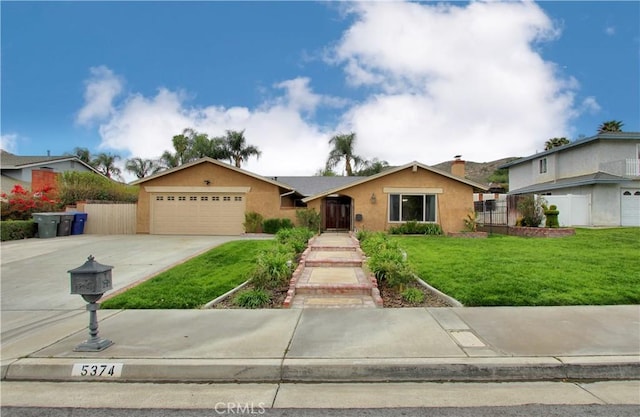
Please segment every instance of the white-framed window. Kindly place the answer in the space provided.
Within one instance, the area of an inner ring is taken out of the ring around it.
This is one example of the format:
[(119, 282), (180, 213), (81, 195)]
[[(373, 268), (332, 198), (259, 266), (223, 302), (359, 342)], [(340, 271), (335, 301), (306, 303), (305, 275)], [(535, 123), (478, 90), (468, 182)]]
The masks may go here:
[(547, 173), (547, 158), (541, 158), (539, 161), (539, 172), (540, 174)]
[(404, 222), (408, 221), (429, 222), (435, 222), (437, 217), (436, 214), (436, 195), (428, 194), (389, 194), (389, 222)]

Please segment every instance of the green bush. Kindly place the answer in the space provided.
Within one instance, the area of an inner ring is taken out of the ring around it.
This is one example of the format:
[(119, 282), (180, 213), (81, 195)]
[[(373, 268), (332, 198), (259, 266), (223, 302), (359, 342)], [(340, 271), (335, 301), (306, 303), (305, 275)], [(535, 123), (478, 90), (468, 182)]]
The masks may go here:
[(288, 228), (280, 229), (276, 234), (276, 238), (277, 242), (283, 245), (291, 247), (296, 255), (302, 253), (306, 248), (309, 240), (314, 234), (312, 231), (304, 227), (297, 227), (295, 228)]
[(556, 205), (552, 205), (548, 207), (545, 205), (543, 205), (543, 212), (545, 216), (545, 227), (554, 228), (559, 228), (559, 219), (558, 221), (559, 212)]
[(291, 220), (287, 218), (273, 218), (264, 220), (263, 225), (263, 232), (270, 234), (276, 234), (279, 230), (287, 228), (293, 228), (294, 226)]
[(410, 234), (433, 235), (442, 235), (442, 230), (439, 224), (433, 223), (422, 223), (415, 221), (408, 221), (400, 225), (392, 227), (388, 230), (390, 234)]
[(239, 306), (244, 308), (248, 308), (252, 309), (259, 308), (266, 306), (270, 301), (270, 297), (268, 293), (261, 289), (253, 289), (251, 290), (247, 290), (240, 293), (234, 298), (233, 303)]
[(417, 288), (408, 288), (401, 293), (403, 299), (408, 302), (412, 304), (420, 304), (424, 301), (425, 297), (424, 293), (420, 290)]
[(361, 249), (366, 253), (370, 255), (374, 253), (381, 248), (391, 244), (389, 241), (388, 235), (383, 232), (363, 232), (359, 237)]
[(319, 212), (312, 208), (313, 209), (301, 209), (296, 211), (296, 216), (299, 226), (307, 228), (315, 233), (319, 233), (321, 225), (321, 216)]
[(519, 197), (517, 204), (517, 208), (520, 213), (521, 217), (518, 221), (520, 226), (533, 227), (538, 227), (544, 218), (543, 207), (545, 200), (541, 197), (536, 198), (533, 194), (529, 194)]
[(262, 230), (263, 217), (261, 214), (254, 212), (246, 212), (245, 215), (245, 221), (243, 224), (246, 233), (260, 233)]
[(61, 173), (58, 182), (58, 197), (62, 205), (72, 205), (79, 201), (92, 201), (90, 200), (105, 201), (124, 202), (133, 203), (137, 202), (139, 189), (138, 186), (131, 186), (117, 182), (93, 172), (87, 172), (68, 171)]
[(1, 241), (18, 240), (28, 238), (32, 238), (35, 236), (37, 229), (37, 224), (32, 220), (17, 220), (4, 221), (0, 222), (1, 236)]
[(251, 275), (251, 280), (255, 287), (268, 290), (277, 288), (286, 284), (292, 273), (294, 254), (289, 246), (281, 245), (277, 245), (273, 248), (262, 252), (258, 255), (255, 268)]

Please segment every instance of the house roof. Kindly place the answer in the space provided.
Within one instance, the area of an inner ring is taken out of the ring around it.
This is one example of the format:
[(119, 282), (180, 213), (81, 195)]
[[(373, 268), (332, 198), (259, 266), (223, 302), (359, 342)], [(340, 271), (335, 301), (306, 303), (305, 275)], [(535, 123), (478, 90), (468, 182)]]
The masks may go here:
[(103, 175), (93, 167), (86, 163), (76, 156), (72, 155), (54, 156), (29, 156), (15, 155), (4, 150), (0, 150), (0, 169), (5, 170), (11, 170), (47, 166), (56, 163), (71, 161), (73, 161), (81, 164), (90, 170), (101, 175)]
[(386, 170), (374, 175), (366, 177), (360, 177), (360, 179), (316, 194), (303, 199), (302, 202), (308, 202), (318, 198), (324, 197), (328, 195), (337, 193), (347, 188), (362, 184), (385, 176), (390, 175), (408, 168), (414, 167), (423, 169), (455, 180), (464, 183), (473, 187), (474, 191), (487, 191), (488, 187), (479, 183), (463, 178), (461, 178), (450, 173), (433, 168), (415, 161), (402, 166)]
[(278, 181), (289, 185), (304, 197), (312, 196), (335, 188), (339, 188), (363, 179), (368, 177), (352, 176), (279, 176), (274, 178)]
[(499, 169), (508, 168), (517, 165), (539, 158), (552, 154), (564, 151), (575, 147), (580, 146), (599, 140), (625, 140), (636, 141), (640, 140), (640, 132), (620, 132), (616, 133), (603, 133), (590, 137), (578, 140), (562, 146), (552, 148), (552, 149), (534, 154), (527, 157), (520, 158), (500, 166)]
[(204, 163), (209, 163), (220, 166), (245, 175), (277, 186), (290, 191), (296, 191), (291, 186), (253, 173), (209, 157), (204, 157), (197, 160), (172, 168), (162, 171), (152, 175), (132, 182), (131, 185), (137, 185), (167, 175), (171, 174), (190, 167)]
[(540, 192), (563, 188), (580, 186), (598, 184), (607, 184), (625, 182), (630, 179), (602, 172), (596, 172), (596, 173), (561, 179), (559, 180), (536, 184), (510, 191), (508, 194), (524, 194)]

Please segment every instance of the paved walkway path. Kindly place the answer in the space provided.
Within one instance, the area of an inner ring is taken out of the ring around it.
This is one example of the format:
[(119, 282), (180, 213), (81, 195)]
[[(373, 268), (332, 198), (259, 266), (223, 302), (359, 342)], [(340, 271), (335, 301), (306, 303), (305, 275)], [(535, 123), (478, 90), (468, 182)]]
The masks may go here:
[(370, 308), (381, 307), (382, 303), (375, 279), (369, 278), (362, 267), (364, 256), (358, 241), (347, 233), (325, 233), (312, 239), (306, 251), (302, 254), (299, 267), (294, 273), (285, 306), (295, 308)]

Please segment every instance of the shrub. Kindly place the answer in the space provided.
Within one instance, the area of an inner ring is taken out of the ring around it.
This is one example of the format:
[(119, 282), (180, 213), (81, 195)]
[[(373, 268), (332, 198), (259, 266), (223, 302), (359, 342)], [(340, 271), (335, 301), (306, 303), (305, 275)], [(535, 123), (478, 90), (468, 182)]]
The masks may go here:
[(299, 226), (307, 228), (315, 233), (319, 233), (321, 225), (321, 216), (319, 212), (312, 208), (313, 209), (301, 209), (296, 211), (296, 216)]
[(258, 256), (256, 262), (256, 267), (251, 275), (251, 280), (256, 287), (260, 289), (274, 289), (282, 286), (286, 284), (291, 275), (294, 255), (290, 247), (282, 245), (277, 245), (269, 250), (261, 252)]
[(3, 220), (27, 220), (31, 219), (33, 213), (55, 211), (59, 206), (58, 202), (55, 198), (55, 190), (49, 187), (33, 192), (25, 189), (20, 184), (14, 186), (9, 195), (2, 193), (2, 199), (1, 216)]
[(263, 307), (267, 305), (270, 301), (270, 297), (264, 290), (260, 289), (253, 289), (251, 290), (247, 290), (240, 293), (234, 298), (233, 303), (241, 307), (254, 309)]
[(538, 227), (544, 218), (543, 209), (542, 207), (545, 201), (542, 197), (536, 197), (531, 194), (520, 197), (517, 203), (517, 207), (521, 217), (520, 225), (530, 227)]
[(276, 234), (276, 239), (280, 244), (291, 247), (293, 251), (296, 255), (302, 253), (306, 249), (308, 241), (315, 234), (310, 230), (304, 227), (297, 227), (295, 228), (288, 228), (280, 229)]
[(398, 269), (400, 265), (404, 263), (403, 254), (398, 248), (388, 247), (380, 247), (370, 255), (367, 264), (371, 272), (379, 279), (385, 279), (389, 274)]
[(367, 232), (363, 234), (359, 237), (361, 249), (368, 255), (372, 255), (381, 248), (391, 244), (389, 241), (388, 235), (382, 232)]
[(247, 233), (260, 233), (262, 230), (263, 217), (261, 214), (254, 212), (246, 212), (245, 215), (245, 221), (243, 225)]
[(17, 240), (34, 237), (37, 230), (37, 224), (32, 220), (17, 220), (13, 221), (4, 221), (0, 222), (1, 234), (1, 241)]
[(546, 205), (542, 205), (544, 216), (545, 214), (545, 227), (554, 228), (559, 228), (559, 219), (558, 221), (559, 212), (556, 205), (552, 205), (548, 207)]
[(404, 286), (414, 281), (415, 280), (413, 272), (406, 262), (401, 262), (397, 263), (393, 263), (391, 268), (387, 271), (384, 278), (389, 286), (399, 289), (401, 292), (404, 288)]
[(287, 218), (273, 218), (264, 220), (263, 225), (263, 229), (264, 233), (272, 234), (276, 234), (280, 229), (289, 228), (293, 228), (294, 226), (291, 220)]
[(406, 301), (412, 304), (420, 304), (424, 301), (425, 297), (424, 293), (419, 289), (417, 288), (408, 288), (402, 292), (402, 298)]
[(477, 213), (474, 211), (471, 212), (466, 215), (466, 218), (463, 219), (465, 231), (470, 232), (476, 232), (477, 230)]
[(131, 186), (117, 182), (105, 177), (92, 172), (65, 171), (59, 176), (58, 183), (58, 195), (62, 205), (68, 205), (74, 204), (78, 201), (90, 201), (90, 200), (123, 202), (134, 203), (138, 201), (138, 186)]
[(420, 223), (416, 221), (408, 221), (400, 225), (389, 228), (389, 233), (394, 234), (411, 234), (434, 235), (441, 235), (442, 231), (441, 227), (435, 223)]

